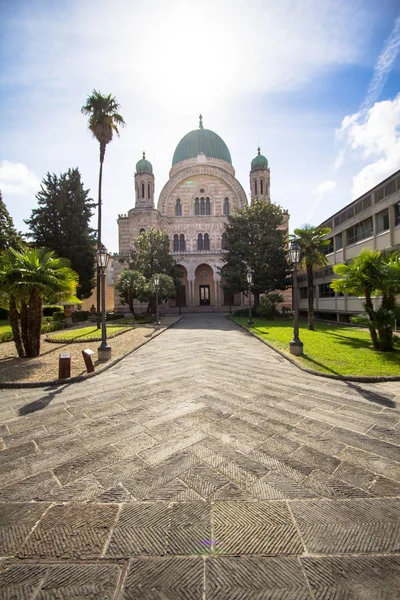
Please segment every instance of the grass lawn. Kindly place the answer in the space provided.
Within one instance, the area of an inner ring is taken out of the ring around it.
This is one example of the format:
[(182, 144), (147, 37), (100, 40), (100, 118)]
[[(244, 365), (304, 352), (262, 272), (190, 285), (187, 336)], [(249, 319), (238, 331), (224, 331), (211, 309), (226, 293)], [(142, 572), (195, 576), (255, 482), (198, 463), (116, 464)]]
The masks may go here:
[[(304, 367), (323, 372), (346, 376), (350, 375), (363, 376), (400, 376), (400, 352), (399, 345), (394, 352), (385, 353), (373, 350), (369, 332), (357, 328), (332, 324), (315, 323), (315, 331), (308, 331), (307, 326), (307, 321), (300, 321), (299, 336), (304, 345), (304, 357), (293, 357)], [(269, 321), (256, 317), (251, 331), (282, 351), (289, 354), (289, 344), (293, 337), (293, 324), (291, 320), (278, 319), (274, 321)], [(247, 317), (232, 317), (235, 321), (247, 327)]]
[[(96, 326), (90, 326), (77, 329), (63, 330), (48, 336), (50, 340), (65, 341), (84, 342), (96, 339), (100, 340), (102, 336), (102, 330), (97, 328)], [(116, 334), (131, 330), (129, 327), (123, 326), (107, 325), (107, 337), (110, 338)]]
[(8, 321), (6, 320), (0, 320), (0, 335), (6, 332), (11, 331), (11, 326), (10, 326)]

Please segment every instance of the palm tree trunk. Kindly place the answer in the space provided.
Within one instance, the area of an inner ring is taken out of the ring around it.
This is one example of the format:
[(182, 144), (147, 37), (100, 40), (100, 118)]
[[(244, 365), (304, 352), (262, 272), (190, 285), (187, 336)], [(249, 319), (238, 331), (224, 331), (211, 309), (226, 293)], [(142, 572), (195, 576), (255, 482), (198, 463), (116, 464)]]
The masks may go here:
[(28, 357), (30, 348), (29, 343), (29, 334), (28, 311), (28, 306), (25, 301), (21, 303), (20, 313), (21, 333), (22, 344), (23, 342), (25, 356)]
[(313, 303), (314, 299), (313, 276), (313, 270), (311, 265), (306, 265), (307, 276), (308, 298), (308, 330), (314, 330), (314, 310)]
[[(100, 142), (100, 167), (99, 172), (98, 195), (98, 227), (97, 246), (98, 251), (102, 243), (102, 178), (103, 166), (105, 151), (105, 146)], [(97, 310), (97, 329), (100, 329), (101, 296), (101, 278), (100, 269), (97, 264), (96, 296)]]
[(378, 351), (379, 347), (378, 338), (375, 326), (374, 325), (374, 311), (372, 303), (370, 290), (366, 288), (365, 291), (365, 309), (369, 319), (369, 330), (374, 349)]
[(10, 296), (9, 311), (9, 318), (13, 336), (14, 341), (17, 351), (19, 357), (25, 357), (25, 354), (21, 337), (21, 333), (19, 321), (19, 317), (18, 310), (16, 304), (15, 297), (12, 293)]

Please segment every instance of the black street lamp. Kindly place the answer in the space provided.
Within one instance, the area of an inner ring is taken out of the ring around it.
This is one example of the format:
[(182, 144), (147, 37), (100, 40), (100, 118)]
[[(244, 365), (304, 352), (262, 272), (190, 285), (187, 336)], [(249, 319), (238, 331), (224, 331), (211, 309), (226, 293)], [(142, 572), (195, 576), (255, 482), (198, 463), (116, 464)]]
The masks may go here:
[(251, 288), (253, 281), (253, 273), (249, 266), (247, 273), (247, 278), (249, 294), (249, 316), (248, 323), (249, 327), (253, 326), (252, 314), (251, 305)]
[(106, 312), (105, 289), (106, 270), (109, 262), (110, 255), (104, 245), (102, 243), (96, 252), (98, 268), (101, 276), (101, 288), (102, 296), (101, 294), (102, 305), (101, 309), (102, 315), (102, 339), (101, 344), (98, 349), (98, 361), (108, 361), (111, 357), (111, 347), (107, 344), (106, 321)]
[(158, 274), (155, 274), (154, 277), (154, 283), (156, 294), (156, 317), (155, 324), (156, 326), (160, 325), (158, 309), (158, 296), (160, 279)]
[(293, 289), (292, 293), (294, 317), (294, 335), (293, 339), (290, 343), (290, 353), (297, 356), (301, 356), (303, 353), (303, 344), (299, 337), (299, 311), (298, 298), (297, 275), (297, 266), (300, 262), (300, 246), (297, 240), (293, 240), (290, 245), (289, 253), (290, 261), (293, 265)]

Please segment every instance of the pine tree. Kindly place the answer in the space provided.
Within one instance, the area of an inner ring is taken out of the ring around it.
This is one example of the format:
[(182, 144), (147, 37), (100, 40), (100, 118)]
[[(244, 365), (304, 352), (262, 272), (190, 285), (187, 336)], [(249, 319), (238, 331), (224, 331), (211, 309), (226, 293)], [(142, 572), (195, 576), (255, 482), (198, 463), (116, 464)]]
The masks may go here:
[(11, 247), (19, 249), (22, 243), (22, 239), (20, 234), (16, 230), (12, 219), (2, 199), (2, 194), (0, 190), (0, 252), (5, 249)]
[(94, 286), (94, 281), (96, 258), (96, 233), (90, 228), (89, 223), (94, 205), (88, 197), (89, 190), (84, 189), (79, 170), (74, 168), (59, 176), (48, 173), (42, 182), (41, 191), (37, 194), (38, 208), (32, 210), (31, 218), (24, 221), (30, 228), (28, 236), (32, 239), (35, 246), (48, 248), (54, 251), (59, 257), (68, 258), (71, 264), (71, 268), (79, 274), (79, 284), (76, 295), (81, 299), (88, 298)]
[(287, 231), (281, 228), (284, 222), (284, 216), (281, 208), (272, 204), (268, 205), (261, 201), (254, 198), (250, 206), (229, 217), (223, 234), (227, 252), (224, 256), (225, 264), (220, 272), (224, 280), (224, 287), (233, 292), (245, 292), (248, 288), (246, 275), (249, 267), (252, 271), (253, 277), (252, 291), (254, 295), (255, 306), (259, 305), (259, 297), (261, 293), (266, 293), (276, 290), (285, 290), (290, 283), (290, 272), (287, 260)]

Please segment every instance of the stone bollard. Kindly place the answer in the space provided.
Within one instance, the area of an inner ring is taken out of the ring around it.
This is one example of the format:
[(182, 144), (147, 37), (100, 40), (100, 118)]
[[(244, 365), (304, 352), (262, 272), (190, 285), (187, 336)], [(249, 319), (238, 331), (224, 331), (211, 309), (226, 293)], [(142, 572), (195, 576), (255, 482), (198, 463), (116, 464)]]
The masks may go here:
[(58, 378), (61, 379), (70, 378), (71, 374), (71, 354), (67, 352), (64, 352), (59, 354), (59, 374)]
[(95, 369), (93, 363), (92, 356), (95, 352), (89, 349), (86, 349), (82, 351), (82, 353), (85, 363), (87, 371), (87, 373), (91, 373), (95, 371)]

